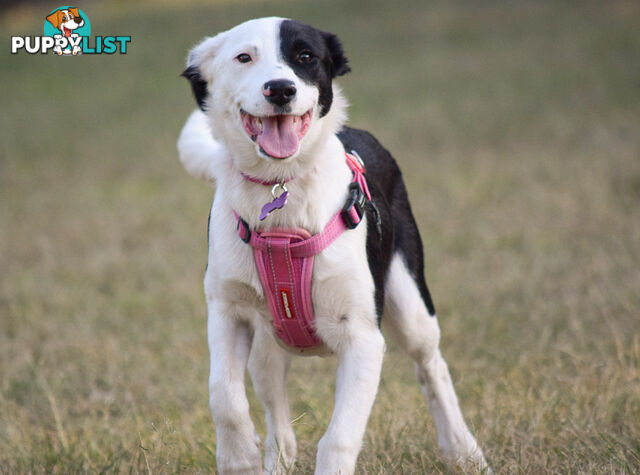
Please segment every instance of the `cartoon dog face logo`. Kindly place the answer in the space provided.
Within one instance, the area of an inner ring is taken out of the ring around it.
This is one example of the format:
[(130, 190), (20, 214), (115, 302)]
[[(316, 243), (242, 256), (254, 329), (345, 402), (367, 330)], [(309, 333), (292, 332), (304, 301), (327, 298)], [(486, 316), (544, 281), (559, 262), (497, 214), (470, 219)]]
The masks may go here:
[(78, 8), (70, 7), (66, 9), (57, 10), (45, 18), (56, 28), (60, 30), (65, 37), (70, 37), (74, 29), (84, 26), (84, 21), (79, 13)]
[[(79, 36), (73, 31), (82, 27), (85, 22), (80, 13), (78, 7), (67, 7), (56, 10), (46, 17), (46, 19), (53, 27), (61, 32), (61, 35), (55, 35), (55, 37), (60, 37), (69, 38)], [(81, 48), (76, 45), (71, 49), (66, 49), (64, 50), (59, 46), (53, 49), (58, 55), (65, 54), (71, 54), (75, 55), (81, 53)]]

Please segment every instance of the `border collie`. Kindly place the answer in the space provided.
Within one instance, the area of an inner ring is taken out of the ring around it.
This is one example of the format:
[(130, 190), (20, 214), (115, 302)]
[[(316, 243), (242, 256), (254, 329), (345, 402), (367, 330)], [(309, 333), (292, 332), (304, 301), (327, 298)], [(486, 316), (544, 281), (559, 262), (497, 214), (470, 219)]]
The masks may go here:
[[(439, 349), (440, 329), (424, 276), (422, 243), (397, 163), (370, 133), (344, 126), (346, 102), (334, 78), (351, 71), (337, 36), (283, 17), (251, 20), (204, 40), (190, 51), (184, 76), (189, 80), (199, 108), (188, 119), (177, 142), (181, 162), (191, 174), (217, 185), (209, 219), (208, 260), (204, 283), (208, 314), (208, 340), (210, 351), (210, 406), (216, 430), (216, 456), (219, 473), (285, 473), (293, 467), (297, 451), (285, 382), (292, 354), (334, 354), (338, 359), (334, 412), (318, 447), (315, 474), (353, 474), (368, 419), (377, 391), (385, 347), (381, 327), (404, 348), (414, 361), (418, 379), (437, 426), (439, 447), (447, 457), (468, 467), (489, 470), (482, 452), (464, 421), (446, 363)], [(247, 367), (255, 390), (265, 409), (267, 431), (262, 459), (260, 439), (251, 420), (245, 389), (245, 371)]]

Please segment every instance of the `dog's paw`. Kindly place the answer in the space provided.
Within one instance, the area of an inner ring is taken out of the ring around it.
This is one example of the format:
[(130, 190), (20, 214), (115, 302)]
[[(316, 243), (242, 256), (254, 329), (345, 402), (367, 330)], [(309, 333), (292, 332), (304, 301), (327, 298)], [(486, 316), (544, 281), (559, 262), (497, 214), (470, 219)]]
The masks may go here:
[(242, 439), (232, 436), (223, 441), (218, 440), (216, 451), (216, 455), (218, 471), (222, 475), (251, 474), (263, 474), (262, 460), (259, 439), (251, 438)]
[(220, 475), (263, 475), (264, 473), (260, 456), (256, 457), (246, 456), (249, 454), (244, 454), (238, 453), (226, 460), (221, 460), (219, 456), (217, 464)]
[(336, 438), (332, 438), (325, 434), (321, 439), (318, 445), (318, 449), (316, 463), (315, 475), (328, 475), (341, 474), (348, 475), (354, 473), (356, 461), (360, 447), (360, 443), (349, 443)]
[(293, 430), (290, 430), (288, 433), (281, 435), (277, 442), (275, 438), (267, 439), (265, 453), (265, 461), (264, 465), (266, 474), (271, 475), (284, 475), (292, 472), (295, 463), (297, 451), (297, 446)]
[(493, 472), (486, 460), (482, 451), (477, 444), (476, 445), (463, 453), (459, 452), (455, 453), (444, 453), (445, 457), (450, 460), (461, 468), (467, 473), (488, 474), (492, 474)]

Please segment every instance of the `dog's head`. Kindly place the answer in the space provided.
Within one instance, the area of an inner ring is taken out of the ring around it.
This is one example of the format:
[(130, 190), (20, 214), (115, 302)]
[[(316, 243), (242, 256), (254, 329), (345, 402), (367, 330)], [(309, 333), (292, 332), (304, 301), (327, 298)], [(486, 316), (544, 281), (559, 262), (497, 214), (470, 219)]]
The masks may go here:
[(84, 22), (77, 8), (73, 7), (68, 7), (70, 8), (57, 10), (45, 18), (56, 28), (60, 30), (65, 37), (69, 37), (73, 30), (83, 26)]
[(190, 52), (184, 76), (190, 81), (198, 105), (210, 118), (215, 136), (224, 143), (242, 168), (257, 171), (262, 168), (281, 169), (299, 161), (328, 130), (335, 132), (344, 118), (344, 103), (337, 96), (340, 92), (333, 86), (333, 79), (350, 71), (340, 42), (336, 36), (295, 21), (281, 18), (264, 18), (246, 22), (230, 30), (206, 39)]

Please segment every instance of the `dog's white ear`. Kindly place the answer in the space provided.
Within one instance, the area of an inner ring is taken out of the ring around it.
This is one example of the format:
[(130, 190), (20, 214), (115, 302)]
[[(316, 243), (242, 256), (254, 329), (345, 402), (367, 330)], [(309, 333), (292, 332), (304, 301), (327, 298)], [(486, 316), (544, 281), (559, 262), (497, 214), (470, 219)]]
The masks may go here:
[(208, 85), (213, 79), (214, 74), (212, 61), (220, 47), (224, 38), (224, 32), (215, 36), (207, 38), (191, 50), (188, 56), (186, 69), (182, 74), (183, 77), (187, 78), (190, 82), (194, 96), (199, 107), (204, 111), (206, 107), (206, 100), (208, 96)]
[(187, 63), (187, 67), (193, 66), (200, 67), (205, 66), (206, 68), (205, 61), (213, 59), (222, 43), (226, 32), (223, 32), (211, 37), (206, 38), (189, 52)]

